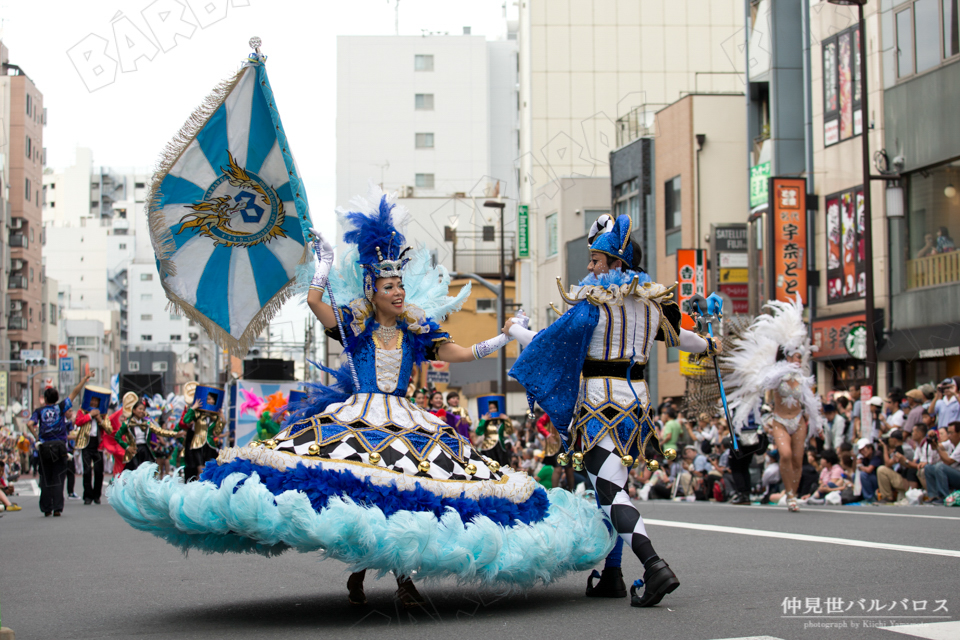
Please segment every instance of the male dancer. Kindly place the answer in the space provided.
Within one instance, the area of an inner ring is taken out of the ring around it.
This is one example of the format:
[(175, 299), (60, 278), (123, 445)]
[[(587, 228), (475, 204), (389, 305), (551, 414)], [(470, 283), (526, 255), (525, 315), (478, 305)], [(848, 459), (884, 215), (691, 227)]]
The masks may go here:
[[(655, 339), (688, 352), (719, 352), (720, 342), (680, 329), (681, 311), (672, 298), (672, 289), (650, 281), (640, 267), (640, 247), (630, 240), (630, 216), (603, 216), (591, 232), (589, 276), (561, 296), (573, 307), (548, 328), (536, 334), (509, 321), (506, 330), (527, 346), (510, 373), (551, 416), (567, 450), (573, 450), (574, 466), (584, 466), (597, 492), (598, 502), (620, 537), (609, 557), (599, 583), (593, 587), (594, 572), (588, 581), (587, 596), (626, 597), (620, 564), (621, 541), (626, 541), (645, 567), (644, 576), (631, 587), (631, 606), (652, 607), (680, 585), (677, 576), (655, 552), (640, 515), (626, 491), (630, 467), (636, 459), (643, 460), (645, 446), (654, 434), (648, 409), (650, 400), (643, 374)], [(646, 586), (642, 596), (635, 592), (639, 586)]]

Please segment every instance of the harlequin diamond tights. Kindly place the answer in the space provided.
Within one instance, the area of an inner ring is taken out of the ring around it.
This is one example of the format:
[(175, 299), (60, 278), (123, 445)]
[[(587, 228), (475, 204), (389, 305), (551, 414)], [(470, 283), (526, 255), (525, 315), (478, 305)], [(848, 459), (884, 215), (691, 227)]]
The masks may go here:
[[(632, 502), (626, 489), (629, 476), (629, 468), (623, 465), (610, 435), (606, 436), (584, 455), (584, 467), (596, 490), (599, 506), (609, 518), (612, 525), (619, 535), (623, 542), (627, 543), (645, 567), (659, 559), (646, 532), (642, 518)], [(619, 566), (619, 558), (621, 547), (619, 542), (608, 557), (607, 566)]]

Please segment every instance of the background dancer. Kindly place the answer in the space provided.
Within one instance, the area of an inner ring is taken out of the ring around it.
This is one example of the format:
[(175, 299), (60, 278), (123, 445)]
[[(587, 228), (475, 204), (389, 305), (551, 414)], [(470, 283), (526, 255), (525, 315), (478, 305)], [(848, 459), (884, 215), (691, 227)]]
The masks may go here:
[(767, 391), (771, 393), (773, 411), (763, 423), (773, 439), (780, 458), (780, 471), (787, 497), (789, 511), (798, 511), (797, 493), (800, 483), (805, 444), (808, 438), (821, 432), (821, 402), (813, 391), (814, 379), (810, 372), (810, 356), (813, 350), (802, 315), (803, 308), (798, 294), (795, 302), (770, 301), (766, 306), (772, 310), (772, 315), (761, 315), (742, 333), (734, 348), (723, 358), (722, 367), (731, 372), (724, 377), (732, 391), (728, 397), (734, 427), (739, 433), (752, 419), (761, 422), (760, 409)]
[[(628, 495), (629, 468), (637, 461), (645, 461), (644, 450), (654, 433), (649, 411), (649, 396), (643, 373), (655, 339), (690, 352), (716, 353), (720, 342), (680, 329), (680, 309), (671, 299), (673, 289), (652, 282), (640, 268), (640, 247), (630, 240), (630, 216), (600, 217), (591, 233), (589, 276), (561, 296), (572, 308), (545, 330), (535, 334), (509, 321), (507, 330), (522, 342), (530, 341), (510, 373), (551, 416), (567, 450), (573, 450), (574, 467), (584, 467), (596, 489), (598, 502), (622, 540), (627, 543), (644, 565), (644, 577), (631, 587), (631, 606), (652, 607), (680, 585), (675, 573), (655, 552), (640, 515)], [(596, 587), (589, 578), (587, 596), (625, 597), (618, 542)], [(645, 585), (645, 592), (639, 596), (635, 589)]]

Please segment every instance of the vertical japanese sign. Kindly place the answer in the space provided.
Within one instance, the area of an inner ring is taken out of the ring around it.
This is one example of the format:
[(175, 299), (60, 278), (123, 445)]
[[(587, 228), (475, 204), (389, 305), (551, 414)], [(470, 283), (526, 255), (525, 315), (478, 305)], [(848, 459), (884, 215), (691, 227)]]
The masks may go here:
[(9, 402), (8, 393), (8, 372), (4, 371), (0, 371), (0, 408), (6, 408)]
[(518, 210), (518, 229), (517, 233), (518, 249), (518, 258), (529, 258), (529, 216), (528, 205), (519, 205)]
[(794, 300), (799, 292), (803, 304), (807, 305), (807, 238), (806, 183), (805, 179), (785, 178), (772, 178), (770, 192), (772, 196), (772, 213), (771, 217), (769, 251), (772, 277), (770, 287), (770, 298), (781, 301)]
[[(676, 253), (677, 259), (677, 303), (683, 311), (685, 301), (697, 294), (705, 296), (706, 269), (706, 250), (700, 249), (678, 249)], [(690, 330), (694, 328), (693, 319), (684, 312), (681, 323), (683, 328)]]
[(769, 197), (768, 193), (771, 163), (768, 161), (763, 163), (755, 165), (750, 168), (750, 205), (751, 211), (768, 206)]

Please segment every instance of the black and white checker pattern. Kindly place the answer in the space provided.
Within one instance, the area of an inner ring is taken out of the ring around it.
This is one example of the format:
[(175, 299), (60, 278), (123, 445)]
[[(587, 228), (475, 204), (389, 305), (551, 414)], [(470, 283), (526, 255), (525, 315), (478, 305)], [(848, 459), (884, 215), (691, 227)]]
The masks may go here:
[[(492, 472), (484, 459), (469, 443), (452, 432), (459, 442), (460, 455), (440, 443), (431, 432), (423, 432), (432, 440), (422, 459), (430, 461), (430, 470), (425, 473), (419, 470), (420, 457), (409, 446), (402, 436), (411, 431), (388, 425), (379, 430), (390, 432), (392, 436), (387, 444), (377, 450), (382, 459), (376, 466), (413, 476), (441, 480), (476, 481), (500, 479), (502, 474)], [(309, 459), (345, 460), (370, 464), (370, 454), (357, 435), (356, 431), (370, 431), (369, 425), (357, 423), (348, 427), (341, 437), (320, 447), (319, 453), (311, 456), (309, 449), (311, 445), (319, 444), (318, 427), (301, 430), (292, 438), (278, 441), (276, 451), (288, 453)], [(472, 476), (467, 474), (465, 468), (470, 462), (476, 466), (477, 472)]]
[(591, 449), (584, 453), (584, 467), (596, 490), (600, 506), (609, 518), (614, 528), (621, 537), (631, 548), (641, 561), (645, 561), (654, 553), (640, 513), (633, 504), (626, 489), (629, 476), (629, 468), (624, 466), (609, 433)]

